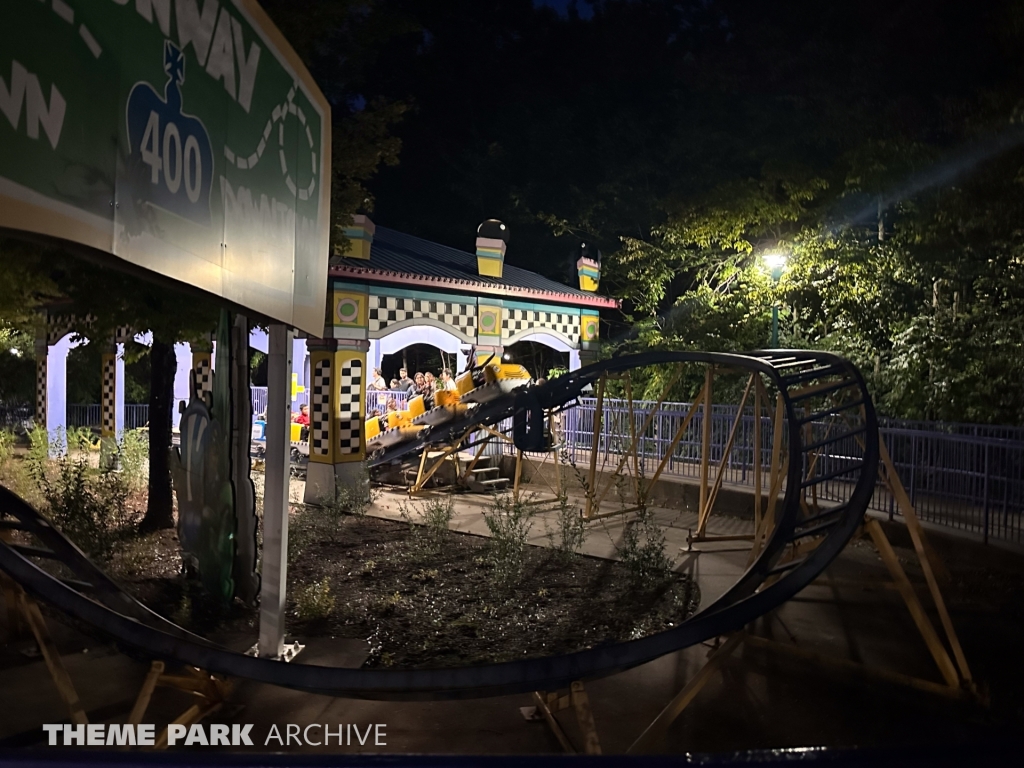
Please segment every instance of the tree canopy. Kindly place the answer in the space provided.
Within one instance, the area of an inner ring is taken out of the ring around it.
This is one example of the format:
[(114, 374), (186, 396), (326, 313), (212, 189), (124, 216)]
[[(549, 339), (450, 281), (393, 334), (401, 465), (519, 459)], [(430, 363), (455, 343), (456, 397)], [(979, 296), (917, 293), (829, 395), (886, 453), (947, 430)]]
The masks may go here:
[[(624, 314), (610, 334), (615, 348), (651, 347), (737, 349), (768, 346), (772, 304), (781, 305), (781, 344), (835, 349), (851, 356), (867, 373), (884, 412), (899, 416), (1014, 423), (1024, 422), (1021, 216), (1024, 159), (1021, 96), (1024, 4), (1011, 0), (983, 4), (915, 0), (751, 3), (734, 0), (612, 0), (570, 5), (564, 15), (524, 0), (396, 2), (391, 10), (411, 23), (381, 44), (365, 76), (363, 92), (413, 105), (397, 132), (403, 144), (401, 163), (371, 182), (381, 223), (467, 249), (478, 221), (495, 215), (512, 226), (508, 261), (566, 280), (571, 245), (581, 236), (599, 242), (607, 257), (602, 288), (624, 300)], [(783, 250), (789, 261), (777, 286), (768, 276), (761, 256)]]

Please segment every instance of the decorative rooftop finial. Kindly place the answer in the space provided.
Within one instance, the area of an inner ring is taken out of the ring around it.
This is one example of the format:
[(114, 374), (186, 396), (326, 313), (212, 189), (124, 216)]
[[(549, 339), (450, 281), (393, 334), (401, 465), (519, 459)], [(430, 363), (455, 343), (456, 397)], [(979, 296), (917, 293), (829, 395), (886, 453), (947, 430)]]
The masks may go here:
[(366, 215), (356, 213), (353, 217), (353, 224), (344, 228), (344, 233), (349, 242), (347, 249), (341, 255), (345, 257), (366, 260), (370, 260), (371, 248), (376, 226)]
[(576, 260), (576, 266), (580, 289), (589, 292), (596, 292), (599, 286), (601, 273), (601, 253), (594, 244), (584, 241), (577, 246), (573, 253)]
[(510, 234), (506, 225), (497, 219), (488, 219), (480, 224), (477, 231), (476, 251), (479, 275), (501, 279), (503, 272), (503, 263)]

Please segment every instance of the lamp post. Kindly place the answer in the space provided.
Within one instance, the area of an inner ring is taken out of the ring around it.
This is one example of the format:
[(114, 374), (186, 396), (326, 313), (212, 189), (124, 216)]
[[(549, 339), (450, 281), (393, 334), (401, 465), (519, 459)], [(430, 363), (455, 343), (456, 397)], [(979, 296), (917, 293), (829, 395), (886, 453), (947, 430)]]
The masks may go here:
[[(787, 259), (786, 253), (779, 251), (773, 251), (763, 255), (763, 261), (765, 265), (769, 270), (774, 285), (777, 285), (785, 267)], [(778, 311), (779, 309), (777, 300), (773, 298), (772, 311), (772, 325), (771, 348), (777, 349), (779, 345), (778, 334), (779, 330)]]

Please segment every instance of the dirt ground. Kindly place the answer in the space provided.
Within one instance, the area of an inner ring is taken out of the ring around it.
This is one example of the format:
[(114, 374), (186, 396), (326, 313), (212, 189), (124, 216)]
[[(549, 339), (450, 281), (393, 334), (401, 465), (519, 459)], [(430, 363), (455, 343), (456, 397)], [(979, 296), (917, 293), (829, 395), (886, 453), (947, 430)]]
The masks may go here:
[[(306, 638), (357, 638), (370, 642), (370, 654), (364, 666), (428, 667), (455, 666), (561, 654), (644, 636), (672, 626), (688, 618), (701, 600), (690, 576), (669, 573), (644, 585), (634, 584), (626, 567), (619, 562), (584, 556), (561, 560), (548, 548), (526, 545), (522, 576), (510, 585), (497, 580), (489, 539), (450, 531), (436, 546), (425, 546), (419, 525), (347, 514), (328, 532), (320, 530), (291, 558), (288, 621), (293, 632)], [(121, 583), (153, 610), (196, 632), (256, 635), (258, 612), (236, 604), (224, 615), (203, 601), (196, 586), (184, 580), (174, 563), (177, 543), (172, 531), (149, 538), (150, 561)]]

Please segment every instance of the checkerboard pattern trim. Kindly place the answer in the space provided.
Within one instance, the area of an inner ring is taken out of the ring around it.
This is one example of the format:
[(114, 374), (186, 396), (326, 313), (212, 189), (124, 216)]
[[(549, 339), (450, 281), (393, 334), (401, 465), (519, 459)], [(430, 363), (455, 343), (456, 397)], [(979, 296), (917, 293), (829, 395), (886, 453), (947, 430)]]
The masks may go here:
[(476, 337), (476, 305), (462, 303), (398, 297), (371, 295), (369, 303), (369, 333), (378, 333), (390, 325), (409, 319), (422, 318), (433, 319), (471, 339)]
[(361, 454), (362, 449), (361, 431), (362, 423), (363, 361), (353, 358), (342, 363), (338, 401), (338, 441), (339, 455), (349, 456)]
[(311, 456), (331, 457), (330, 427), (331, 359), (321, 359), (315, 363), (313, 373), (313, 383), (310, 395), (311, 410), (310, 441)]
[(46, 325), (46, 342), (48, 346), (54, 345), (69, 332), (73, 320), (73, 316), (67, 315), (48, 315)]
[[(46, 339), (47, 345), (52, 346), (71, 331), (72, 325), (76, 323), (77, 319), (75, 315), (59, 315), (46, 313)], [(122, 342), (134, 335), (127, 326), (120, 326), (115, 330), (116, 342)], [(91, 327), (96, 318), (91, 314), (85, 316), (83, 324), (87, 327)]]
[(114, 437), (116, 433), (116, 375), (117, 371), (116, 356), (112, 354), (104, 354), (102, 358), (101, 420), (101, 435), (105, 437)]
[(201, 398), (205, 393), (212, 393), (213, 385), (213, 379), (212, 362), (211, 355), (206, 355), (198, 356), (194, 361), (194, 369), (196, 385), (196, 396)]
[(47, 376), (47, 360), (44, 356), (36, 360), (36, 403), (35, 418), (36, 424), (45, 425), (46, 421), (46, 398)]
[(529, 330), (537, 328), (551, 330), (561, 334), (574, 342), (578, 341), (580, 333), (580, 320), (579, 315), (555, 312), (515, 309), (507, 308), (503, 312), (502, 327), (502, 340), (509, 339)]

